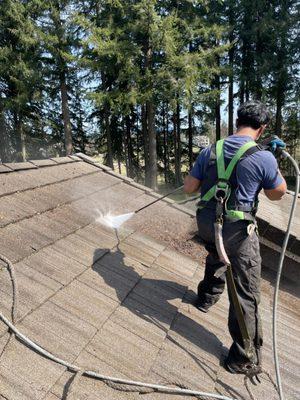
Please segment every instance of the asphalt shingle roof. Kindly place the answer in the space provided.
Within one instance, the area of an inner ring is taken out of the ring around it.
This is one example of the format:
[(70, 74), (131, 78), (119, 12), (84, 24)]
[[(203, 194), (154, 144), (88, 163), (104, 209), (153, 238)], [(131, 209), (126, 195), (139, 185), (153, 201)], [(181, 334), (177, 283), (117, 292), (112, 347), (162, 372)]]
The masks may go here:
[[(95, 222), (97, 211), (119, 213), (131, 211), (153, 200), (156, 194), (128, 179), (76, 157), (59, 159), (34, 161), (28, 163), (0, 165), (0, 252), (14, 263), (20, 292), (17, 325), (21, 332), (57, 356), (80, 366), (109, 375), (172, 385), (179, 383), (195, 389), (221, 393), (245, 400), (249, 398), (245, 390), (242, 377), (229, 375), (219, 364), (230, 343), (227, 322), (228, 302), (226, 294), (207, 314), (201, 314), (189, 304), (202, 277), (205, 252), (196, 242), (185, 239), (196, 229), (190, 211), (183, 211), (168, 201), (158, 203), (142, 212), (126, 223), (119, 233), (120, 243), (112, 230)], [(42, 357), (13, 338), (0, 360), (0, 399), (17, 400), (55, 400), (65, 398), (73, 375), (63, 367)], [(299, 397), (299, 337), (300, 323), (299, 292), (287, 278), (283, 281), (279, 310), (279, 344), (283, 370), (284, 386), (289, 400)], [(189, 397), (158, 394), (123, 393), (112, 389), (100, 382), (83, 377), (74, 388), (74, 399), (165, 400), (185, 399)], [(271, 299), (274, 276), (271, 269), (262, 281), (262, 301), (261, 308), (265, 331), (264, 366), (273, 373), (271, 354)], [(10, 281), (6, 271), (3, 267), (0, 271), (0, 310), (9, 318), (12, 299)], [(262, 384), (253, 390), (259, 399), (276, 399), (276, 392), (264, 378)], [(6, 326), (0, 323), (0, 352), (7, 339)]]

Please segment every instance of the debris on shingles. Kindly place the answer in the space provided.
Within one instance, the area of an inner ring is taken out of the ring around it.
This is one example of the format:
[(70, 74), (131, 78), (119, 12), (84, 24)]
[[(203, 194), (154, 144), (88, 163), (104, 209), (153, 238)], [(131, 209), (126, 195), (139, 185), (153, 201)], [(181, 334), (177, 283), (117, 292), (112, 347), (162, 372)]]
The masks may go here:
[(196, 234), (193, 230), (187, 231), (185, 227), (176, 225), (176, 230), (170, 228), (166, 228), (166, 224), (165, 221), (161, 221), (161, 225), (157, 224), (154, 227), (151, 222), (145, 221), (145, 223), (140, 226), (140, 231), (146, 234), (151, 236), (159, 241), (163, 242), (167, 245), (175, 250), (193, 258), (197, 260), (201, 260), (207, 254), (203, 247), (198, 245), (200, 244), (196, 242)]

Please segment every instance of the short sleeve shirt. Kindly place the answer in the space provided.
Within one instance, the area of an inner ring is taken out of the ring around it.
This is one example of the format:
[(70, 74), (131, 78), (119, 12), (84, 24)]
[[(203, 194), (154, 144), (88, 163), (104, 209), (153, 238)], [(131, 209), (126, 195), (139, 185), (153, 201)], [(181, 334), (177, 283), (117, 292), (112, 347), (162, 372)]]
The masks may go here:
[[(254, 202), (261, 189), (274, 189), (284, 181), (279, 173), (277, 161), (272, 153), (266, 150), (262, 150), (246, 157), (238, 162), (236, 169), (237, 188), (236, 189), (236, 198), (239, 204), (250, 204)], [(229, 162), (240, 147), (244, 144), (254, 140), (249, 136), (233, 135), (226, 138), (224, 145), (224, 152), (225, 162)], [(206, 176), (206, 171), (210, 157), (211, 145), (201, 151), (190, 173), (193, 177), (201, 181), (204, 181)]]

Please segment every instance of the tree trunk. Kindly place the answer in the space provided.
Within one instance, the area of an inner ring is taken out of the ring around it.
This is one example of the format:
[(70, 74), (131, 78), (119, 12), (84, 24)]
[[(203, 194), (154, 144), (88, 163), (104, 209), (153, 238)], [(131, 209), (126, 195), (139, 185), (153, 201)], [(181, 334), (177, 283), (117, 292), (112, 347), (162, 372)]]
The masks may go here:
[(5, 121), (4, 114), (3, 112), (0, 112), (0, 163), (6, 162), (10, 161), (8, 160), (7, 149), (7, 138), (6, 125)]
[(229, 79), (228, 96), (228, 135), (232, 135), (233, 133), (234, 128), (233, 117), (234, 110), (233, 97), (233, 78), (231, 75)]
[(244, 103), (245, 93), (245, 83), (243, 79), (240, 80), (239, 94), (239, 98), (240, 104), (243, 104)]
[[(153, 99), (152, 94), (153, 88), (153, 84), (152, 80), (148, 78), (151, 91), (151, 95), (146, 102), (146, 118), (147, 122), (148, 152), (148, 169), (146, 166), (145, 181), (146, 185), (155, 191), (157, 188), (157, 152), (156, 143), (155, 120), (155, 116)], [(151, 77), (152, 71), (152, 61), (153, 53), (151, 44), (150, 39), (150, 24), (148, 30), (149, 30), (144, 50), (145, 58), (145, 75), (149, 74)]]
[(141, 111), (142, 127), (143, 142), (144, 152), (145, 172), (145, 182), (149, 180), (148, 176), (149, 172), (149, 140), (148, 135), (147, 116), (147, 112), (146, 105), (142, 105)]
[(126, 130), (126, 142), (125, 140), (126, 145), (125, 154), (126, 154), (127, 162), (128, 167), (127, 176), (132, 178), (133, 176), (133, 151), (132, 147), (131, 128), (131, 119), (129, 115), (128, 114), (125, 118)]
[(250, 91), (249, 84), (249, 80), (247, 77), (246, 81), (245, 90), (245, 96), (246, 102), (248, 102), (250, 98)]
[(157, 190), (157, 147), (156, 149), (157, 144), (155, 128), (155, 119), (154, 106), (151, 101), (146, 101), (147, 117), (148, 134), (149, 154), (149, 161), (147, 178), (146, 182), (146, 186), (148, 186), (154, 190)]
[(70, 115), (68, 101), (68, 94), (66, 80), (66, 75), (65, 71), (63, 71), (60, 76), (60, 82), (61, 100), (62, 108), (63, 120), (64, 128), (65, 144), (65, 148), (66, 154), (67, 156), (72, 154), (73, 150), (72, 133), (71, 128)]
[(282, 134), (282, 109), (284, 102), (284, 92), (279, 82), (279, 86), (277, 90), (276, 103), (276, 111), (275, 130), (275, 134), (279, 136)]
[(26, 143), (26, 135), (25, 135), (22, 122), (21, 122), (20, 126), (20, 130), (21, 146), (22, 161), (25, 162), (27, 160)]
[(215, 103), (215, 117), (216, 135), (216, 141), (220, 140), (221, 136), (221, 110), (220, 91), (220, 78), (221, 77), (217, 76), (215, 78), (215, 87), (218, 92), (217, 97)]
[(140, 134), (139, 117), (139, 110), (137, 106), (136, 111), (136, 159), (138, 170), (140, 170)]
[(109, 106), (106, 104), (104, 108), (104, 113), (105, 127), (107, 143), (107, 164), (110, 168), (114, 169), (113, 158), (112, 142), (111, 125), (111, 118), (110, 113)]
[(176, 110), (174, 113), (173, 119), (174, 127), (174, 137), (175, 159), (175, 182), (176, 186), (180, 186), (182, 184), (181, 171), (181, 151), (180, 124), (180, 105), (178, 99), (176, 105)]
[(82, 114), (80, 114), (79, 119), (78, 125), (79, 141), (80, 151), (83, 153), (85, 153), (86, 138), (86, 137), (83, 126), (83, 118)]
[(126, 176), (129, 176), (129, 171), (128, 158), (127, 154), (128, 148), (127, 144), (126, 127), (126, 121), (124, 117), (123, 116), (122, 125), (124, 134), (122, 134), (122, 151), (124, 155), (125, 162)]
[(67, 77), (68, 67), (67, 69), (67, 64), (64, 58), (61, 54), (65, 49), (63, 38), (65, 31), (62, 21), (61, 16), (60, 2), (56, 1), (53, 5), (53, 9), (51, 11), (51, 17), (54, 24), (58, 40), (57, 49), (58, 57), (58, 61), (56, 66), (59, 73), (59, 78), (62, 110), (64, 130), (65, 147), (65, 151), (67, 156), (72, 154), (73, 150), (72, 132), (70, 118), (69, 105), (68, 100)]
[(189, 170), (191, 170), (193, 166), (193, 109), (191, 108), (188, 112), (188, 146), (189, 164)]
[(118, 171), (121, 176), (121, 156), (122, 155), (118, 154), (118, 161), (117, 159), (118, 165)]
[[(220, 81), (220, 77), (218, 73), (215, 75), (214, 82), (214, 87), (217, 92), (216, 100), (215, 101), (215, 117), (216, 137), (216, 141), (221, 139), (221, 109), (220, 90), (221, 86)], [(216, 55), (216, 62), (218, 69), (220, 66), (220, 57)], [(220, 43), (216, 42), (216, 46)]]
[(229, 19), (228, 17), (230, 28), (229, 39), (231, 46), (228, 53), (229, 57), (229, 75), (228, 98), (228, 135), (232, 135), (234, 127), (233, 126), (234, 99), (233, 87), (234, 83), (234, 54), (235, 50), (234, 45), (234, 22), (235, 24), (234, 15), (233, 4), (229, 1)]
[(166, 121), (166, 157), (167, 167), (168, 177), (168, 181), (169, 183), (169, 179), (170, 163), (170, 154), (169, 143), (170, 145), (169, 136), (169, 111), (167, 106)]
[(164, 171), (164, 178), (166, 184), (168, 180), (168, 173), (167, 154), (167, 111), (165, 103), (163, 105), (163, 153)]
[(26, 160), (26, 151), (25, 134), (23, 130), (23, 123), (21, 115), (16, 112), (14, 114), (14, 118), (16, 133), (16, 139), (17, 139), (16, 143), (17, 157), (18, 161), (22, 161), (25, 162)]

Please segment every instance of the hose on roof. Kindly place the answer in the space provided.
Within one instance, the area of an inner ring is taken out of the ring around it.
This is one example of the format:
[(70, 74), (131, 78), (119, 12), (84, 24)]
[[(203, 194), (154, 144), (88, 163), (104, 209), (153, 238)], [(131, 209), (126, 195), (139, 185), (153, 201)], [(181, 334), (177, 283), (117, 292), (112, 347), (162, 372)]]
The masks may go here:
[[(117, 390), (128, 391), (134, 391), (144, 393), (149, 391), (179, 395), (193, 396), (199, 399), (238, 400), (218, 394), (204, 392), (183, 387), (173, 387), (124, 379), (110, 376), (103, 375), (97, 372), (90, 370), (82, 370), (80, 367), (70, 363), (52, 354), (31, 340), (26, 336), (20, 332), (16, 326), (16, 319), (18, 296), (17, 283), (13, 266), (11, 262), (4, 256), (0, 254), (0, 258), (6, 265), (9, 272), (12, 284), (13, 297), (11, 313), (12, 322), (0, 312), (0, 320), (7, 326), (10, 333), (9, 339), (6, 343), (0, 355), (1, 356), (7, 347), (11, 339), (14, 335), (22, 342), (41, 355), (65, 367), (76, 374), (73, 384), (82, 376), (86, 376), (92, 378), (100, 380), (109, 386)], [(296, 162), (287, 152), (283, 151), (284, 156), (288, 158), (292, 163), (296, 172), (296, 185), (293, 203), (291, 208), (289, 220), (285, 237), (280, 256), (278, 271), (274, 293), (273, 312), (273, 351), (276, 373), (276, 378), (280, 400), (284, 400), (278, 357), (277, 334), (277, 321), (278, 295), (282, 272), (284, 258), (290, 234), (292, 222), (294, 218), (299, 190), (299, 168)], [(245, 385), (251, 398), (254, 398), (248, 386), (245, 381)], [(70, 396), (72, 391), (69, 391)]]
[(187, 389), (170, 387), (166, 386), (124, 379), (111, 376), (107, 376), (91, 370), (85, 370), (83, 373), (81, 368), (55, 356), (31, 340), (23, 334), (0, 312), (0, 319), (6, 324), (10, 331), (14, 333), (18, 339), (37, 352), (41, 355), (65, 367), (71, 372), (92, 378), (98, 379), (106, 383), (112, 383), (138, 387), (141, 388), (141, 392), (143, 392), (143, 388), (153, 389), (154, 392), (192, 396), (198, 397), (199, 399), (206, 398), (210, 398), (222, 400), (238, 400), (217, 394), (213, 394), (200, 391)]
[(295, 170), (296, 174), (296, 183), (293, 201), (290, 213), (286, 232), (280, 256), (277, 275), (275, 286), (273, 301), (273, 312), (272, 325), (273, 347), (273, 353), (275, 368), (278, 391), (280, 400), (284, 400), (284, 397), (281, 379), (280, 369), (278, 356), (277, 333), (277, 322), (278, 318), (277, 314), (278, 310), (278, 301), (279, 289), (285, 255), (290, 235), (292, 223), (295, 215), (296, 208), (299, 191), (299, 177), (300, 173), (298, 163), (293, 159), (289, 153), (284, 150), (282, 150), (283, 157), (288, 158), (292, 164)]

